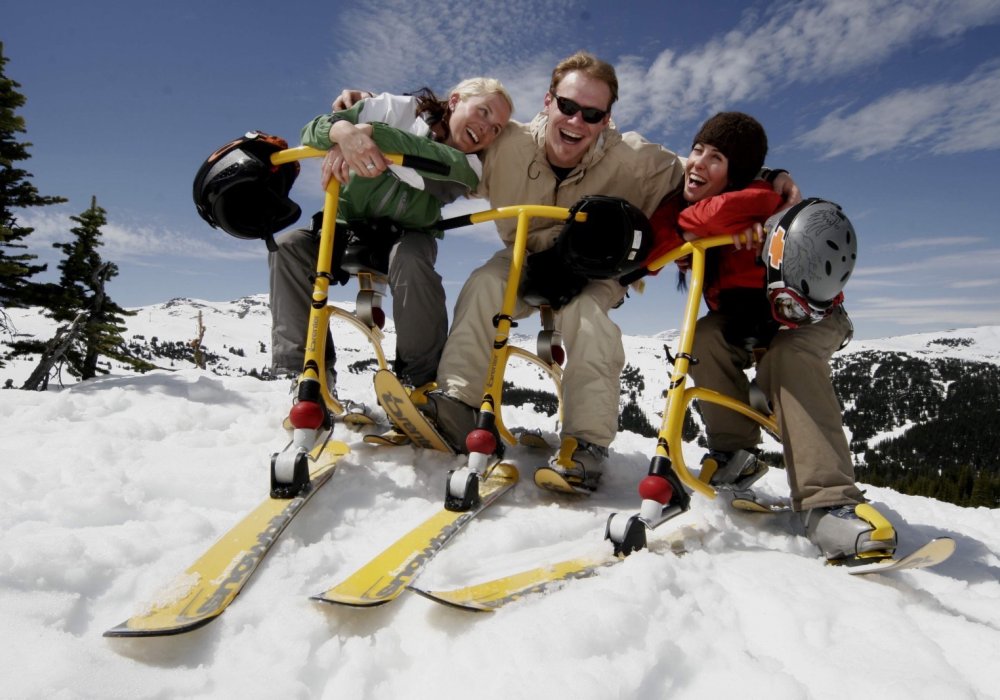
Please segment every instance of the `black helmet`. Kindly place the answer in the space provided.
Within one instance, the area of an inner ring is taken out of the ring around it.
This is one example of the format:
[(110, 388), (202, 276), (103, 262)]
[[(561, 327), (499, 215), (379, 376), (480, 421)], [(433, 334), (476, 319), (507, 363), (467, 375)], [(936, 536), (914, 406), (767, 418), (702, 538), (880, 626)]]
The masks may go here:
[(220, 148), (211, 155), (200, 168), (194, 180), (193, 197), (198, 212), (206, 222), (236, 237), (246, 239), (263, 239), (273, 248), (272, 235), (297, 221), (302, 209), (287, 196), (299, 172), (297, 161), (277, 166), (272, 164), (270, 158), (272, 154), (288, 147), (286, 140), (260, 132), (252, 131)]
[(843, 290), (855, 267), (857, 252), (857, 238), (853, 226), (836, 203), (817, 198), (810, 198), (771, 216), (764, 224), (766, 235), (763, 251), (763, 258), (767, 273), (767, 290), (775, 320), (792, 327), (821, 320), (843, 301)]
[[(641, 210), (622, 198), (594, 195), (589, 195), (582, 198), (570, 211), (570, 219), (563, 228), (557, 241), (560, 256), (573, 272), (591, 279), (612, 279), (633, 272), (644, 264), (653, 244), (653, 233), (649, 220)], [(579, 212), (585, 212), (588, 218), (583, 222), (575, 221), (573, 217)]]

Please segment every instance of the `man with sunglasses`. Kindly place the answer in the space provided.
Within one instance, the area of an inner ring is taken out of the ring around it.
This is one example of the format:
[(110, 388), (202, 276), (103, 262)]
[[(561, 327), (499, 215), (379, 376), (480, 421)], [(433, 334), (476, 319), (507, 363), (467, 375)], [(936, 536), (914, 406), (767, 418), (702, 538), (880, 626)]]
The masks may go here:
[[(531, 204), (571, 207), (585, 195), (599, 194), (624, 198), (647, 214), (683, 179), (683, 165), (675, 154), (633, 132), (622, 134), (611, 125), (611, 109), (618, 96), (618, 82), (613, 66), (587, 53), (581, 51), (561, 61), (554, 69), (541, 111), (529, 125), (512, 121), (487, 152), (478, 194), (488, 198), (492, 207)], [(563, 381), (562, 461), (551, 463), (574, 486), (591, 486), (618, 428), (620, 375), (626, 361), (619, 328), (609, 317), (609, 311), (622, 303), (626, 289), (616, 280), (592, 280), (580, 288), (562, 289), (557, 283), (563, 276), (554, 257), (555, 267), (538, 275), (549, 281), (549, 298), (561, 297), (556, 320), (567, 350)], [(476, 420), (476, 408), (481, 401), (495, 329), (491, 320), (501, 307), (511, 259), (517, 221), (506, 219), (495, 222), (505, 246), (469, 276), (456, 302), (452, 325), (438, 369), (438, 391), (429, 393), (428, 412), (448, 439), (460, 448)], [(529, 223), (528, 268), (535, 255), (553, 246), (565, 222), (535, 217)], [(536, 310), (519, 297), (514, 318), (524, 318)]]

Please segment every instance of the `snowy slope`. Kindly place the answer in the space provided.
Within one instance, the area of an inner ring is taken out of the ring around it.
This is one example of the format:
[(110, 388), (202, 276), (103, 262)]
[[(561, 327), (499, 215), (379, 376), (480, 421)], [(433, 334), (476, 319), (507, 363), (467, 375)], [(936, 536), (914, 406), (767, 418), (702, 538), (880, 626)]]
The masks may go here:
[[(267, 456), (286, 439), (278, 423), (290, 405), (286, 383), (215, 375), (178, 364), (140, 377), (120, 373), (57, 392), (0, 391), (0, 695), (6, 698), (315, 698), (702, 698), (709, 697), (838, 698), (860, 691), (882, 698), (1000, 698), (995, 662), (1000, 656), (1000, 510), (962, 508), (874, 487), (867, 491), (898, 526), (903, 550), (939, 533), (958, 540), (956, 556), (937, 569), (860, 580), (824, 565), (806, 539), (795, 535), (791, 517), (738, 514), (696, 495), (692, 510), (653, 533), (652, 541), (680, 533), (688, 555), (640, 553), (593, 579), (572, 582), (553, 594), (525, 599), (489, 616), (461, 613), (409, 594), (383, 609), (357, 610), (322, 606), (307, 597), (338, 581), (435, 508), (443, 491), (443, 474), (460, 459), (403, 448), (372, 448), (340, 425), (336, 436), (353, 446), (341, 469), (286, 532), (249, 586), (219, 620), (186, 636), (147, 640), (105, 639), (102, 632), (137, 611), (267, 492)], [(443, 588), (603, 548), (603, 525), (609, 513), (636, 507), (635, 485), (645, 473), (654, 440), (624, 432), (612, 446), (613, 463), (598, 494), (586, 501), (565, 501), (540, 492), (526, 482), (462, 533), (429, 567), (421, 582)], [(232, 372), (266, 365), (267, 310), (253, 299), (225, 304), (200, 302), (209, 348), (242, 347), (246, 356), (229, 353)], [(194, 337), (197, 309), (190, 303), (146, 308), (128, 323), (134, 335), (182, 340)], [(648, 398), (661, 391), (664, 337), (627, 338), (629, 361), (643, 370)], [(976, 342), (946, 350), (997, 355), (996, 328), (959, 331)], [(508, 423), (555, 431), (554, 422), (525, 407), (504, 412)], [(370, 375), (341, 370), (341, 393), (370, 397)], [(365, 341), (358, 335), (340, 341), (340, 367), (367, 357)], [(519, 447), (510, 452), (525, 476), (546, 456)], [(786, 493), (783, 472), (771, 472), (763, 483), (768, 493)], [(0, 379), (28, 376), (23, 365), (0, 370)], [(44, 320), (27, 316), (16, 319), (23, 333)], [(514, 367), (509, 376), (518, 382), (531, 370)], [(915, 352), (939, 347), (913, 338)], [(685, 457), (694, 462), (701, 452), (691, 445)]]

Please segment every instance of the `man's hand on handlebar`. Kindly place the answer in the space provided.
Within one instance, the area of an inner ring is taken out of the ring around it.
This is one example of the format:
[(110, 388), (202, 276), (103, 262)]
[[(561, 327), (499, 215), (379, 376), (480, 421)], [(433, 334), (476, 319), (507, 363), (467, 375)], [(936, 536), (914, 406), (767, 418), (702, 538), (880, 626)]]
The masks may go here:
[(374, 96), (372, 92), (355, 89), (344, 89), (341, 93), (332, 103), (332, 111), (342, 111), (350, 108), (363, 99)]
[(792, 206), (802, 201), (802, 195), (796, 183), (787, 172), (782, 172), (777, 175), (772, 184), (774, 191), (783, 197), (785, 206)]

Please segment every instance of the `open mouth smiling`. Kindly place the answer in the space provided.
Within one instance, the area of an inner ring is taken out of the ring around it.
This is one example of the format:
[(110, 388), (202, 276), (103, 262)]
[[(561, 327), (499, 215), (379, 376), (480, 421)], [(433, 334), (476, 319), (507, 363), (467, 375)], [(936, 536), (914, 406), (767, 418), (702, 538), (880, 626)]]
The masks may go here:
[(580, 142), (584, 137), (584, 135), (575, 133), (562, 128), (559, 128), (558, 132), (561, 138), (571, 144), (576, 144)]
[(707, 181), (701, 177), (693, 173), (689, 173), (687, 176), (687, 188), (690, 190), (696, 190), (701, 187), (707, 184)]

